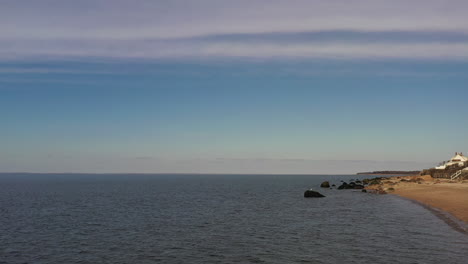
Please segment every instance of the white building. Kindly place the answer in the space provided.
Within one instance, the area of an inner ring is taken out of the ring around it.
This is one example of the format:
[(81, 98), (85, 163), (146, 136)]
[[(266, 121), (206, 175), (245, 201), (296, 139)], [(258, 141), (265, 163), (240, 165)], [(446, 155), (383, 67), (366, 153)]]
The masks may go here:
[(468, 161), (468, 157), (463, 156), (462, 152), (458, 153), (456, 151), (455, 156), (454, 156), (447, 162), (440, 166), (434, 167), (437, 169), (444, 169), (449, 166), (454, 165), (463, 166), (465, 162), (467, 162)]

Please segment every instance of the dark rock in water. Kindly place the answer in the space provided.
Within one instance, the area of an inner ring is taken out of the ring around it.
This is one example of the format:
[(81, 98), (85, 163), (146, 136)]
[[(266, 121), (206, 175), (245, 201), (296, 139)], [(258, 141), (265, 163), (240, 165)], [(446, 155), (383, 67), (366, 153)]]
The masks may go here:
[(338, 188), (339, 190), (347, 188), (348, 184), (345, 182), (343, 182)]
[(325, 197), (325, 196), (318, 192), (312, 190), (308, 190), (304, 192), (304, 197), (308, 198), (312, 197), (316, 198)]
[(325, 188), (329, 188), (330, 186), (329, 182), (327, 181), (325, 181), (321, 183), (320, 187)]
[(336, 187), (336, 185), (334, 184), (332, 184), (332, 187)]
[(364, 189), (364, 185), (360, 184), (356, 184), (355, 182), (350, 182), (349, 184), (345, 182), (343, 184), (338, 187), (338, 189)]
[(364, 186), (360, 184), (355, 184), (352, 189), (364, 189)]
[(367, 193), (367, 190), (366, 189), (362, 189), (362, 192)]

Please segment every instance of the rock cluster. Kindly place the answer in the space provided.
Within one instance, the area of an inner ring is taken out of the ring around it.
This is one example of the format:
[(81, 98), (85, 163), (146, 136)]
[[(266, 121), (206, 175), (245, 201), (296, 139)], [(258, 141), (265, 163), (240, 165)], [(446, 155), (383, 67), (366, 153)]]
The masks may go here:
[(356, 184), (358, 183), (352, 181), (348, 184), (349, 183), (343, 182), (338, 188), (339, 190), (346, 189), (364, 189), (364, 185), (360, 184)]
[[(393, 188), (389, 188), (388, 190), (385, 190), (380, 186), (384, 183), (388, 182), (388, 179), (384, 177), (377, 177), (375, 178), (359, 180), (360, 179), (351, 180), (348, 184), (348, 182), (341, 181), (341, 185), (336, 188), (336, 184), (330, 184), (330, 181), (325, 181), (320, 184), (320, 188), (328, 188), (332, 189), (335, 188), (339, 190), (349, 189), (360, 190), (365, 193), (366, 192), (376, 193), (381, 194), (385, 194)], [(304, 198), (314, 197), (326, 197), (318, 192), (311, 189), (304, 192)], [(365, 188), (367, 186), (371, 186), (374, 185), (374, 187)], [(420, 178), (413, 181), (419, 182)], [(402, 180), (403, 181), (411, 181), (409, 180)]]

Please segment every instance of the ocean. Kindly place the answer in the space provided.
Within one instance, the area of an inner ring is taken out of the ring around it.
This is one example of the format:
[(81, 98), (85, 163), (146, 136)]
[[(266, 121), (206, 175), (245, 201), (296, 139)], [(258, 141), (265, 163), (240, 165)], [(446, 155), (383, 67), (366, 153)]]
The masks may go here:
[[(327, 180), (335, 184), (364, 176), (348, 175), (147, 175), (119, 174), (115, 175), (69, 174), (0, 174), (0, 263), (232, 263), (465, 263), (468, 256), (468, 236), (452, 227), (435, 214), (420, 205), (393, 195), (379, 195), (364, 193), (358, 190), (319, 189), (320, 182)], [(326, 198), (304, 198), (302, 193), (311, 187), (324, 194)]]

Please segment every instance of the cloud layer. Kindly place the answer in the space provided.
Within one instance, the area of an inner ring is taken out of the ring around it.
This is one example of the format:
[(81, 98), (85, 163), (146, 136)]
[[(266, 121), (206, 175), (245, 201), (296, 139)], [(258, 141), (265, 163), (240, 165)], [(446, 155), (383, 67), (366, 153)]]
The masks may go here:
[(9, 169), (1, 172), (53, 172), (58, 173), (62, 172), (85, 173), (129, 173), (133, 172), (146, 173), (226, 173), (241, 174), (245, 173), (253, 174), (345, 174), (368, 171), (389, 170), (419, 170), (434, 166), (435, 162), (397, 161), (349, 160), (318, 160), (296, 159), (235, 159), (229, 158), (207, 159), (186, 159), (172, 160), (147, 157), (125, 158), (107, 157), (55, 157), (36, 157), (34, 162), (20, 164), (5, 158), (0, 161), (0, 167)]
[(211, 0), (189, 1), (141, 1), (131, 2), (120, 0), (102, 1), (13, 1), (2, 4), (0, 11), (0, 59), (74, 57), (151, 58), (149, 59), (242, 57), (253, 58), (383, 58), (442, 59), (468, 59), (468, 2), (455, 0), (445, 1), (401, 1), (362, 0), (350, 1), (305, 1), (251, 0), (227, 1)]

